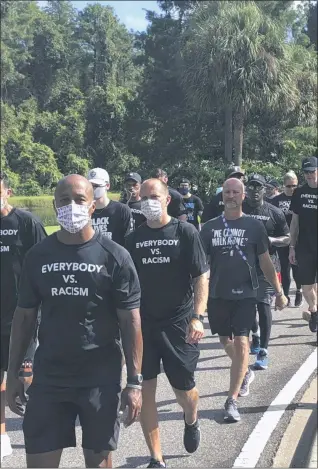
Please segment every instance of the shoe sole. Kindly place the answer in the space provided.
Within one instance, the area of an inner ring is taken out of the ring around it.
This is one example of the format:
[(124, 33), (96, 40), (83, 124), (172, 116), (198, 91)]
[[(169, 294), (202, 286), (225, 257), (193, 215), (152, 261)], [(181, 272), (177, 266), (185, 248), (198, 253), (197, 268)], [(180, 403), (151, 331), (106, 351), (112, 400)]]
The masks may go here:
[(250, 350), (250, 354), (253, 355), (257, 355), (259, 353), (260, 349), (256, 351), (254, 350)]
[(244, 394), (239, 393), (239, 396), (242, 397), (247, 397), (249, 394), (249, 389), (251, 384), (255, 379), (255, 374), (253, 373), (251, 378), (248, 384), (246, 393)]
[(226, 421), (228, 423), (236, 423), (240, 421), (241, 419), (241, 417), (236, 418), (236, 419), (232, 417), (228, 416), (224, 416), (224, 421)]
[(268, 364), (267, 366), (263, 366), (254, 364), (254, 369), (257, 370), (264, 370), (268, 369)]

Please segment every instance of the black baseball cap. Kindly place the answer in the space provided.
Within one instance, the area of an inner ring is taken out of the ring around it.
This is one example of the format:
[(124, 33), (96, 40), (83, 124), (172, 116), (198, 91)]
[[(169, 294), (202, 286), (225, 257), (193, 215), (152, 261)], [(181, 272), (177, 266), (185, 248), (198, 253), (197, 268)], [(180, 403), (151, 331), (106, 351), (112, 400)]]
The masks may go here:
[(138, 173), (134, 172), (129, 172), (131, 173), (126, 174), (124, 182), (126, 182), (130, 180), (134, 181), (138, 183), (141, 183), (142, 181), (141, 177)]
[(263, 186), (266, 186), (266, 182), (265, 178), (262, 175), (255, 173), (248, 177), (248, 184), (253, 183), (257, 183)]
[(189, 179), (185, 178), (182, 178), (179, 183), (179, 184), (183, 184), (181, 183), (185, 184), (189, 184), (190, 185), (191, 184)]
[(228, 168), (227, 169), (225, 172), (225, 178), (228, 179), (233, 176), (236, 175), (244, 176), (245, 174), (244, 170), (242, 170), (242, 168), (238, 166), (232, 166)]
[(270, 186), (275, 188), (279, 188), (279, 184), (277, 180), (273, 179), (271, 180), (270, 180), (267, 182), (267, 186)]
[(304, 158), (302, 161), (302, 169), (304, 172), (309, 171), (315, 171), (317, 168), (317, 157), (313, 156), (313, 157)]

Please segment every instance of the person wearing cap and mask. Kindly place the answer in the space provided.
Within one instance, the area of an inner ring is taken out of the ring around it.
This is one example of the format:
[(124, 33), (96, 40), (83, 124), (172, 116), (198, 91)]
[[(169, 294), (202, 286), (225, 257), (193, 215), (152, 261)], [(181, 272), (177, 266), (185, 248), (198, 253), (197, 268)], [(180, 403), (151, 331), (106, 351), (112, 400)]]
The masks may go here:
[(190, 192), (191, 184), (189, 180), (184, 178), (180, 181), (178, 189), (183, 198), (183, 203), (186, 209), (187, 213), (187, 222), (193, 224), (198, 231), (200, 231), (200, 219), (202, 215), (203, 209), (203, 204), (201, 200), (198, 196), (194, 195)]
[[(267, 232), (269, 243), (269, 252), (273, 263), (277, 272), (281, 271), (277, 252), (277, 247), (281, 247), (288, 246), (290, 239), (288, 226), (283, 212), (273, 205), (265, 201), (266, 185), (266, 180), (262, 175), (256, 174), (252, 174), (248, 179), (246, 188), (247, 196), (243, 203), (243, 213), (262, 222)], [(269, 361), (268, 356), (268, 348), (272, 323), (271, 300), (274, 291), (259, 269), (259, 288), (257, 292), (257, 307), (259, 315), (259, 329), (256, 321), (253, 328), (253, 339), (251, 352), (258, 355), (254, 367), (257, 369), (267, 369)], [(283, 296), (283, 289), (275, 295), (278, 296)]]
[(133, 224), (131, 212), (128, 206), (119, 202), (110, 200), (107, 194), (110, 188), (110, 181), (108, 172), (101, 168), (95, 168), (89, 171), (87, 179), (92, 183), (94, 191), (94, 196), (96, 208), (92, 216), (92, 225), (95, 231), (101, 232), (105, 236), (124, 247), (124, 237), (132, 230)]
[(133, 229), (137, 228), (144, 223), (145, 223), (146, 219), (141, 210), (141, 201), (140, 192), (141, 184), (142, 180), (140, 174), (133, 172), (129, 172), (126, 176), (124, 181), (125, 189), (127, 196), (125, 201), (129, 208), (130, 208), (133, 220)]
[[(123, 409), (128, 407), (126, 426), (137, 420), (142, 405), (141, 384), (142, 338), (139, 308), (140, 304), (140, 286), (137, 273), (129, 253), (124, 248), (93, 229), (91, 225), (91, 216), (95, 208), (92, 183), (80, 175), (70, 175), (59, 181), (54, 194), (54, 206), (61, 229), (35, 246), (27, 253), (22, 270), (18, 303), (14, 315), (12, 327), (8, 373), (8, 405), (13, 412), (24, 417), (23, 428), (28, 468), (59, 467), (63, 448), (76, 446), (75, 424), (78, 416), (82, 429), (82, 444), (86, 467), (112, 467), (110, 452), (116, 449), (120, 425), (118, 411), (120, 395)], [(41, 304), (41, 320), (39, 334), (39, 346), (35, 355), (34, 378), (28, 392), (29, 397), (27, 401), (22, 385), (17, 376), (20, 364), (34, 329), (38, 309)], [(126, 387), (121, 394), (121, 352), (118, 341), (120, 333), (126, 358), (128, 378)]]
[(157, 168), (152, 174), (152, 178), (157, 178), (167, 185), (170, 197), (170, 202), (168, 208), (168, 212), (169, 216), (176, 218), (182, 221), (187, 221), (186, 209), (183, 202), (183, 199), (179, 192), (175, 190), (168, 186), (168, 176), (167, 172), (159, 168)]
[[(208, 221), (221, 215), (224, 210), (224, 206), (222, 190), (220, 190), (216, 195), (212, 197), (211, 201), (205, 205), (202, 216), (201, 221), (202, 223), (206, 223)], [(244, 171), (238, 166), (230, 166), (225, 172), (225, 180), (232, 178), (238, 179), (242, 181), (244, 180)]]
[(289, 259), (292, 264), (298, 264), (300, 279), (303, 289), (304, 296), (308, 305), (308, 311), (303, 313), (303, 318), (309, 322), (309, 327), (311, 332), (317, 332), (317, 322), (318, 318), (317, 309), (317, 187), (318, 183), (317, 172), (317, 157), (312, 157), (303, 159), (302, 164), (302, 168), (306, 182), (303, 186), (296, 189), (293, 194), (291, 203), (292, 219), (290, 228), (291, 236)]
[(264, 199), (268, 202), (271, 202), (272, 199), (280, 194), (279, 188), (280, 186), (277, 180), (273, 179), (271, 179), (266, 185), (266, 199)]

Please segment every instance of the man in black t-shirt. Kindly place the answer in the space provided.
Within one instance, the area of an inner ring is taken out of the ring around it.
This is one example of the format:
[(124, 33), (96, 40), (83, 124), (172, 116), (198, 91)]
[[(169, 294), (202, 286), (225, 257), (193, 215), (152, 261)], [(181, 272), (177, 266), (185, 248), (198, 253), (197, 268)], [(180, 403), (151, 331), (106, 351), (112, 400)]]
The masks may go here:
[(279, 188), (280, 186), (277, 180), (273, 179), (270, 179), (266, 184), (266, 196), (265, 200), (268, 202), (271, 202), (273, 198), (278, 196), (280, 193)]
[[(205, 223), (210, 220), (221, 215), (224, 209), (223, 195), (221, 190), (216, 195), (212, 197), (211, 201), (205, 205), (203, 212), (201, 222)], [(242, 181), (244, 178), (244, 171), (238, 166), (230, 166), (225, 172), (225, 180), (232, 178), (236, 178)]]
[(204, 249), (197, 231), (191, 224), (169, 217), (167, 209), (171, 199), (166, 184), (157, 179), (151, 179), (144, 182), (141, 188), (142, 210), (148, 221), (127, 237), (127, 248), (131, 254), (139, 276), (141, 287), (141, 312), (144, 349), (142, 372), (144, 377), (143, 390), (143, 403), (141, 422), (143, 430), (151, 455), (150, 467), (165, 467), (160, 445), (158, 422), (155, 398), (157, 382), (161, 360), (167, 377), (184, 412), (185, 429), (184, 434), (184, 445), (187, 452), (192, 453), (198, 448), (200, 441), (200, 431), (197, 413), (198, 399), (198, 392), (195, 386), (194, 374), (199, 356), (198, 341), (204, 336), (204, 329), (200, 319), (206, 308), (208, 291), (207, 272), (208, 268)]
[[(12, 207), (9, 203), (9, 198), (11, 194), (10, 184), (4, 175), (1, 174), (0, 183), (1, 181), (0, 191), (1, 203), (0, 207), (1, 213), (0, 223), (1, 278), (1, 459), (6, 456), (12, 453), (10, 441), (5, 428), (5, 392), (6, 386), (5, 375), (8, 365), (10, 335), (13, 316), (17, 301), (21, 271), (24, 258), (29, 249), (46, 237), (46, 233), (42, 224), (38, 219), (29, 212)], [(33, 336), (30, 341), (30, 345), (23, 362), (20, 374), (26, 384), (30, 384), (32, 380), (32, 367), (34, 354), (36, 346), (36, 338), (37, 328), (35, 327)]]
[(55, 208), (61, 229), (30, 250), (26, 257), (22, 272), (18, 305), (13, 319), (8, 376), (8, 403), (11, 411), (23, 416), (24, 408), (16, 399), (26, 402), (17, 373), (27, 344), (33, 332), (38, 307), (41, 306), (41, 322), (39, 332), (39, 346), (35, 354), (34, 379), (28, 391), (29, 397), (26, 408), (23, 426), (28, 467), (58, 467), (63, 448), (76, 446), (75, 433), (75, 418), (79, 417), (82, 428), (82, 441), (86, 467), (110, 467), (110, 451), (116, 449), (119, 430), (118, 410), (121, 387), (121, 350), (119, 346), (119, 328), (121, 334), (128, 372), (127, 385), (122, 394), (122, 408), (128, 406), (127, 426), (135, 421), (141, 408), (141, 381), (142, 340), (139, 309), (140, 301), (140, 288), (137, 274), (129, 253), (122, 247), (101, 234), (94, 232), (90, 220), (95, 207), (92, 185), (82, 176), (70, 175), (59, 182), (55, 192)]
[(243, 183), (237, 179), (231, 178), (224, 183), (223, 193), (224, 207), (224, 214), (206, 223), (200, 232), (210, 263), (210, 287), (208, 307), (208, 314), (212, 334), (218, 334), (226, 352), (232, 360), (229, 394), (225, 404), (225, 420), (235, 422), (240, 421), (240, 415), (237, 408), (237, 397), (249, 395), (249, 387), (254, 378), (254, 372), (248, 368), (249, 356), (249, 335), (255, 319), (256, 312), (257, 292), (259, 287), (257, 270), (259, 265), (262, 272), (271, 284), (276, 292), (276, 306), (281, 310), (287, 302), (282, 291), (272, 262), (268, 250), (268, 238), (262, 223), (243, 214), (242, 205), (245, 196)]
[[(280, 272), (280, 266), (277, 251), (277, 247), (281, 247), (288, 246), (290, 238), (289, 235), (289, 229), (284, 214), (280, 209), (265, 201), (266, 182), (264, 176), (257, 174), (252, 174), (248, 179), (246, 188), (247, 196), (243, 203), (243, 213), (262, 222), (268, 235), (269, 245), (269, 252), (273, 263), (276, 269), (276, 272)], [(269, 361), (268, 356), (268, 348), (272, 323), (271, 298), (273, 291), (271, 285), (265, 278), (260, 269), (259, 272), (259, 280), (260, 286), (257, 297), (257, 308), (259, 315), (259, 329), (256, 321), (253, 330), (253, 343), (251, 352), (258, 355), (254, 367), (263, 370), (268, 368)]]
[[(289, 293), (291, 282), (291, 270), (292, 270), (294, 279), (296, 284), (295, 307), (299, 307), (302, 303), (302, 294), (301, 290), (302, 288), (299, 274), (299, 270), (297, 265), (290, 264), (289, 259), (289, 246), (278, 248), (278, 254), (280, 262), (281, 270), (282, 284), (285, 296), (287, 297), (290, 305)], [(269, 200), (269, 202), (280, 209), (284, 214), (288, 225), (290, 228), (292, 217), (292, 213), (290, 207), (293, 193), (298, 185), (298, 180), (296, 174), (292, 171), (288, 171), (284, 177), (284, 192)]]
[(142, 181), (141, 176), (137, 173), (132, 172), (127, 174), (124, 181), (125, 185), (125, 189), (127, 194), (127, 198), (126, 203), (128, 206), (130, 208), (133, 220), (133, 229), (138, 228), (141, 224), (145, 223), (146, 219), (143, 214), (141, 210), (141, 203), (140, 190)]
[(293, 214), (290, 228), (291, 232), (290, 253), (289, 257), (292, 264), (298, 264), (299, 270), (300, 280), (302, 284), (304, 296), (309, 306), (308, 311), (303, 313), (303, 318), (309, 322), (309, 327), (312, 332), (317, 332), (317, 323), (318, 319), (317, 306), (317, 223), (317, 157), (305, 158), (302, 162), (302, 168), (306, 182), (303, 186), (296, 189), (293, 195), (290, 209)]
[[(179, 192), (175, 190), (168, 186), (169, 193), (170, 197), (170, 202), (168, 208), (168, 215), (172, 217), (177, 218), (182, 221), (187, 221), (186, 209), (184, 205), (182, 197)], [(167, 172), (159, 168), (157, 168), (152, 175), (153, 178), (157, 178), (167, 185), (168, 185), (168, 176)]]
[(200, 222), (203, 211), (203, 204), (201, 200), (198, 196), (194, 195), (190, 192), (191, 184), (189, 180), (183, 177), (179, 184), (179, 191), (183, 198), (183, 203), (186, 209), (187, 215), (187, 222), (192, 224), (199, 232), (201, 228)]
[(94, 196), (96, 208), (92, 216), (92, 225), (95, 231), (101, 232), (105, 236), (117, 243), (123, 246), (125, 237), (133, 228), (133, 221), (130, 209), (127, 205), (120, 202), (114, 201), (109, 199), (107, 193), (110, 188), (110, 179), (107, 171), (101, 168), (95, 168), (89, 171), (87, 179), (92, 183), (94, 190)]

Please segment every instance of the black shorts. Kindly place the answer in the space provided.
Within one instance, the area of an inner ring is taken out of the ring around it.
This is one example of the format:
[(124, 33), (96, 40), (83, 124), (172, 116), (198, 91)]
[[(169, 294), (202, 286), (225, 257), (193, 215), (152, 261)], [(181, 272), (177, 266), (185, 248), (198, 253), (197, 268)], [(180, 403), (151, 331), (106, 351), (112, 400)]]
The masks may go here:
[(37, 385), (31, 385), (28, 391), (29, 398), (23, 423), (23, 429), (25, 441), (26, 453), (31, 454), (43, 453), (76, 446), (75, 424), (78, 416), (82, 429), (82, 447), (98, 453), (116, 450), (119, 435), (120, 423), (118, 416), (121, 389), (119, 384), (91, 388), (65, 388)]
[(196, 369), (198, 360), (200, 354), (198, 344), (190, 344), (186, 343), (186, 332), (190, 319), (186, 318), (181, 320), (177, 323), (162, 327), (153, 324), (143, 323), (142, 329), (143, 333), (143, 355), (142, 372), (144, 380), (148, 380), (155, 379), (160, 373), (160, 364), (162, 360), (165, 373), (172, 387), (178, 390), (189, 391), (195, 387), (194, 373)]
[[(9, 356), (10, 336), (8, 335), (1, 335), (1, 362), (0, 367), (1, 365), (1, 371), (7, 371), (8, 367)], [(30, 345), (27, 351), (24, 361), (30, 363), (31, 368), (34, 358), (35, 352), (37, 345), (37, 340), (35, 336), (31, 341)], [(23, 371), (20, 375), (20, 376), (24, 376), (24, 372)], [(21, 370), (22, 372), (22, 367)]]
[(217, 334), (223, 337), (242, 336), (248, 337), (254, 323), (256, 315), (256, 298), (248, 298), (240, 300), (230, 300), (209, 298), (208, 303), (208, 316), (212, 334)]
[(302, 249), (298, 248), (296, 252), (296, 255), (299, 273), (299, 279), (302, 285), (314, 285), (317, 281), (317, 253)]

